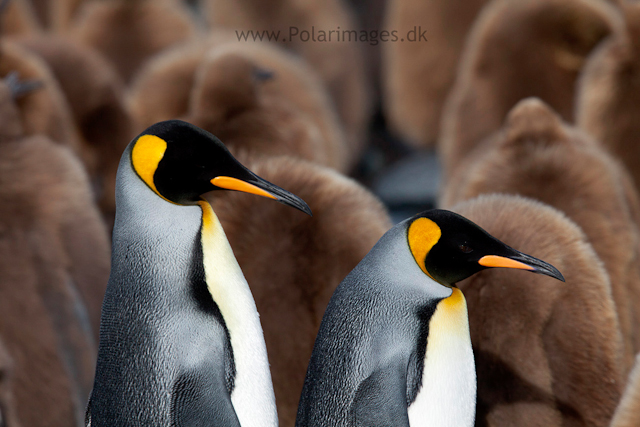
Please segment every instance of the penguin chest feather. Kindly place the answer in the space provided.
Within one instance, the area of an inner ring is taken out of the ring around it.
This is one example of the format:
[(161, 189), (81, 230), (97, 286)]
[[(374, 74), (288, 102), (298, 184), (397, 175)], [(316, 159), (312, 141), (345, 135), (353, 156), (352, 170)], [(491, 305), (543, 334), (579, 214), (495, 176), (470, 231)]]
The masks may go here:
[(229, 333), (236, 371), (235, 386), (230, 396), (241, 427), (278, 426), (275, 401), (266, 348), (258, 313), (249, 287), (236, 260), (219, 220), (208, 203), (200, 202), (203, 211), (202, 226), (202, 244), (204, 269), (208, 289), (219, 308)]
[(460, 289), (453, 288), (452, 295), (439, 303), (429, 323), (429, 331), (420, 391), (408, 409), (410, 427), (469, 427), (474, 425), (476, 397), (476, 376), (474, 359), (470, 339), (466, 302)]

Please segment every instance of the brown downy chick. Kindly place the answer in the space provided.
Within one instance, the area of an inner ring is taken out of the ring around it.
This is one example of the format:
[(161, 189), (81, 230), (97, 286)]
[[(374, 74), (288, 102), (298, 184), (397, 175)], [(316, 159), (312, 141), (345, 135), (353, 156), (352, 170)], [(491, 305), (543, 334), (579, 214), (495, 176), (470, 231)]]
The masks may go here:
[(16, 100), (17, 105), (25, 135), (45, 135), (57, 143), (69, 147), (86, 163), (80, 144), (78, 131), (74, 123), (70, 108), (57, 80), (44, 60), (12, 40), (3, 39), (0, 43), (0, 76), (4, 77), (10, 73), (17, 72), (20, 79), (37, 81), (41, 83), (39, 90), (34, 91)]
[(633, 357), (640, 347), (640, 281), (639, 262), (640, 234), (635, 220), (638, 210), (638, 200), (631, 181), (625, 170), (594, 141), (586, 134), (565, 124), (558, 115), (538, 99), (526, 99), (517, 104), (509, 114), (505, 124), (500, 131), (470, 154), (445, 189), (442, 202), (446, 206), (487, 193), (499, 193), (518, 194), (541, 201), (562, 211), (583, 229), (597, 254), (603, 262), (611, 280), (612, 291), (624, 340), (625, 369), (630, 369)]
[(191, 94), (187, 120), (213, 133), (229, 145), (271, 155), (290, 155), (319, 163), (346, 172), (349, 165), (347, 146), (338, 121), (320, 85), (305, 72), (304, 64), (287, 54), (267, 45), (238, 49), (230, 45), (223, 45), (212, 49), (198, 68)]
[(334, 290), (340, 282), (367, 253), (391, 225), (383, 205), (370, 193), (354, 181), (326, 168), (286, 156), (265, 158), (234, 153), (240, 161), (258, 175), (297, 194), (307, 202), (313, 213), (313, 218), (275, 205), (266, 199), (253, 197), (248, 198), (233, 192), (210, 193), (213, 208), (218, 216), (254, 296), (264, 332), (268, 352), (281, 427), (293, 425), (308, 363), (323, 313)]
[(14, 365), (13, 361), (0, 336), (0, 425), (4, 427), (20, 427), (21, 425), (18, 420), (13, 388), (13, 377)]
[(128, 103), (133, 114), (142, 130), (160, 121), (174, 119), (185, 115), (188, 111), (192, 89), (195, 83), (196, 71), (212, 47), (236, 40), (234, 33), (222, 30), (215, 30), (210, 32), (206, 40), (194, 40), (169, 49), (157, 55), (146, 63), (138, 73), (129, 86), (128, 95)]
[(84, 4), (73, 23), (69, 33), (78, 40), (96, 49), (112, 62), (125, 81), (129, 82), (133, 76), (149, 58), (173, 45), (186, 41), (196, 35), (196, 26), (191, 18), (190, 13), (182, 2), (175, 0), (91, 0)]
[(130, 99), (132, 110), (142, 126), (170, 118), (181, 117), (213, 133), (226, 143), (266, 154), (289, 154), (320, 163), (347, 172), (356, 159), (350, 158), (345, 137), (331, 102), (318, 77), (299, 59), (277, 47), (264, 43), (230, 44), (228, 34), (217, 32), (207, 43), (208, 49), (201, 44), (185, 46), (157, 57), (144, 69), (132, 87)]
[(634, 367), (629, 377), (626, 388), (615, 413), (610, 427), (635, 427), (640, 426), (640, 353), (636, 358)]
[(621, 9), (626, 26), (614, 34), (596, 50), (587, 63), (579, 81), (576, 111), (576, 124), (592, 135), (624, 163), (634, 179), (636, 188), (640, 188), (640, 114), (637, 109), (640, 104), (640, 4), (632, 1), (623, 5)]
[[(476, 16), (487, 0), (433, 0), (429, 1), (415, 0), (389, 0), (384, 29), (397, 31), (398, 41), (382, 44), (384, 100), (385, 113), (393, 130), (409, 143), (418, 147), (434, 147), (439, 133), (441, 112), (447, 95), (455, 79), (456, 67), (468, 32)], [(415, 37), (415, 41), (409, 41), (409, 37)], [(422, 33), (428, 40), (421, 39)]]
[(14, 393), (19, 420), (27, 426), (76, 425), (80, 422), (93, 379), (101, 303), (109, 273), (109, 246), (105, 228), (93, 203), (87, 177), (80, 163), (68, 148), (55, 143), (43, 135), (24, 136), (19, 109), (14, 106), (14, 98), (21, 85), (10, 78), (8, 84), (0, 84), (0, 197), (0, 273), (0, 333), (15, 364)]
[(268, 85), (271, 72), (259, 68), (250, 61), (237, 55), (231, 54), (220, 58), (213, 54), (199, 67), (192, 93), (189, 112), (184, 119), (214, 134), (224, 141), (226, 145), (249, 150), (268, 155), (290, 155), (330, 166), (327, 156), (323, 150), (321, 136), (312, 121), (300, 116), (299, 111), (277, 99), (261, 99), (260, 86)]
[(586, 58), (593, 48), (619, 24), (614, 7), (604, 2), (592, 0), (496, 0), (483, 9), (469, 34), (461, 59), (457, 76), (443, 112), (439, 145), (445, 176), (449, 178), (462, 159), (484, 138), (499, 129), (507, 113), (517, 102), (526, 97), (535, 96), (545, 101), (566, 120), (571, 120), (574, 103), (575, 82)]
[(37, 54), (46, 61), (57, 80), (70, 106), (73, 117), (80, 134), (85, 165), (94, 187), (99, 205), (107, 223), (112, 225), (115, 214), (115, 177), (121, 154), (137, 130), (124, 99), (124, 85), (119, 76), (110, 64), (97, 52), (64, 37), (48, 35), (47, 36), (22, 38), (17, 41), (20, 45)]
[(622, 341), (608, 277), (600, 261), (580, 228), (559, 211), (536, 201), (508, 195), (487, 195), (454, 206), (452, 210), (468, 218), (505, 243), (553, 263), (564, 275), (567, 283), (558, 283), (543, 276), (502, 269), (488, 269), (458, 283), (467, 301), (471, 339), (475, 355), (478, 384), (476, 425), (496, 427), (519, 426), (524, 427), (543, 426), (550, 427), (573, 426), (604, 427), (608, 425), (623, 388)]
[[(210, 24), (214, 29), (224, 28), (235, 31), (280, 32), (280, 39), (272, 41), (299, 54), (321, 78), (335, 102), (338, 114), (344, 126), (352, 158), (359, 158), (365, 144), (365, 134), (371, 111), (367, 78), (364, 68), (363, 54), (360, 41), (345, 41), (355, 33), (360, 37), (355, 21), (347, 7), (341, 0), (310, 1), (304, 0), (207, 0), (202, 3)], [(236, 43), (240, 45), (248, 43), (235, 37)], [(310, 36), (313, 30), (316, 41)], [(330, 41), (328, 31), (333, 31)], [(320, 31), (324, 32), (324, 38), (320, 35)], [(344, 34), (345, 30), (352, 33)]]

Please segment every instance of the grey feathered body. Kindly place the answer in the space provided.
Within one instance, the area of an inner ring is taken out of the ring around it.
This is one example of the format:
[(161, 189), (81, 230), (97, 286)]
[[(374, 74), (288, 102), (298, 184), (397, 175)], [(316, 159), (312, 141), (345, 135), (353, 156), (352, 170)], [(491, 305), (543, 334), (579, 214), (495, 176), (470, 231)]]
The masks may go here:
[(413, 258), (408, 248), (405, 224), (394, 227), (385, 234), (370, 252), (337, 288), (328, 306), (318, 334), (301, 397), (296, 425), (300, 427), (323, 426), (409, 426), (407, 409), (421, 388), (423, 364), (429, 330), (429, 321), (439, 301), (451, 295), (451, 290), (427, 278)]
[(227, 331), (218, 309), (207, 290), (202, 262), (201, 226), (203, 213), (199, 206), (180, 206), (164, 201), (139, 179), (130, 165), (130, 145), (121, 159), (116, 186), (117, 211), (113, 235), (112, 268), (103, 305), (98, 359), (94, 386), (87, 413), (87, 420), (91, 427), (216, 425), (239, 426), (230, 398), (234, 375), (233, 357)]

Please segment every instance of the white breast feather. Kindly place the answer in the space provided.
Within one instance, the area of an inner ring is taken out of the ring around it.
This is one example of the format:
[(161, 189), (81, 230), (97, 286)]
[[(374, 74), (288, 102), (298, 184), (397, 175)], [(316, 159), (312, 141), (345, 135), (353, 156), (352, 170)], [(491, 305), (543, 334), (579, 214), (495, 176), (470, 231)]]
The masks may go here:
[(476, 372), (470, 338), (466, 303), (462, 294), (458, 289), (454, 288), (453, 294), (448, 298), (440, 302), (429, 324), (429, 332), (422, 379), (422, 386), (415, 400), (408, 409), (410, 427), (470, 427), (474, 425), (476, 401)]
[(278, 422), (274, 394), (264, 338), (255, 303), (247, 282), (239, 266), (220, 223), (211, 207), (207, 205), (204, 209), (210, 210), (211, 219), (209, 228), (205, 222), (202, 239), (203, 243), (204, 267), (208, 288), (220, 310), (229, 332), (236, 368), (235, 387), (231, 395), (231, 400), (242, 427), (278, 427)]

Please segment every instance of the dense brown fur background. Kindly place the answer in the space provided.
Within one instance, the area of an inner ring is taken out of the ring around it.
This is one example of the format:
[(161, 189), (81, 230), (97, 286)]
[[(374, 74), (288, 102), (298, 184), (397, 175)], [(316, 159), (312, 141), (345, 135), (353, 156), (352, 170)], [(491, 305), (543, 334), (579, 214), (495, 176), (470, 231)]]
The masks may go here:
[(585, 66), (579, 82), (576, 110), (576, 121), (578, 126), (584, 129), (605, 146), (622, 161), (630, 172), (637, 188), (640, 184), (640, 115), (637, 110), (640, 103), (640, 4), (632, 2), (624, 4), (622, 10), (625, 26), (616, 32), (594, 52)]
[(91, 0), (83, 4), (71, 26), (69, 32), (80, 41), (96, 49), (110, 59), (125, 81), (129, 81), (144, 62), (152, 56), (171, 46), (196, 36), (196, 29), (190, 14), (181, 2), (176, 0)]
[(408, 32), (418, 25), (426, 32), (427, 42), (400, 42), (386, 43), (382, 45), (383, 67), (382, 72), (386, 114), (393, 129), (401, 135), (408, 143), (421, 147), (434, 147), (439, 133), (441, 110), (455, 78), (457, 64), (468, 32), (472, 25), (477, 14), (489, 0), (390, 0), (387, 5), (387, 12), (384, 26), (386, 30), (398, 31), (398, 36), (404, 38)]
[(518, 250), (549, 262), (560, 270), (567, 282), (561, 283), (541, 275), (505, 269), (487, 269), (458, 284), (467, 299), (471, 335), (478, 378), (477, 426), (607, 426), (619, 399), (623, 382), (622, 341), (609, 281), (605, 269), (581, 229), (556, 209), (525, 198), (503, 195), (488, 195), (456, 205), (450, 208), (478, 224), (493, 236)]
[(625, 344), (625, 373), (629, 369), (633, 357), (640, 345), (640, 306), (639, 251), (640, 237), (635, 219), (639, 203), (632, 184), (625, 170), (587, 135), (563, 123), (558, 115), (536, 98), (520, 102), (511, 112), (502, 130), (477, 149), (448, 184), (443, 195), (443, 207), (486, 193), (499, 193), (518, 194), (544, 202), (562, 211), (582, 228), (605, 266), (610, 277), (615, 301)]
[(22, 427), (17, 417), (12, 383), (13, 381), (13, 372), (14, 368), (13, 360), (10, 356), (3, 342), (0, 339), (0, 422), (6, 427)]
[(0, 15), (0, 31), (6, 35), (23, 35), (30, 34), (41, 31), (41, 27), (36, 16), (31, 3), (27, 0), (9, 0), (4, 7), (6, 8)]
[(328, 0), (313, 2), (302, 0), (203, 0), (204, 9), (208, 16), (208, 21), (213, 28), (227, 28), (232, 30), (279, 31), (286, 42), (278, 42), (279, 45), (287, 47), (298, 53), (318, 74), (326, 86), (336, 105), (337, 111), (344, 125), (352, 157), (359, 157), (364, 147), (365, 130), (371, 111), (368, 77), (365, 73), (363, 55), (359, 43), (348, 43), (335, 41), (316, 43), (305, 42), (297, 38), (289, 41), (290, 27), (295, 25), (301, 33), (304, 30), (311, 31), (312, 27), (326, 31), (339, 29), (359, 30), (357, 23), (349, 10), (341, 0)]
[(589, 0), (524, 0), (496, 0), (482, 10), (470, 33), (461, 58), (457, 78), (446, 102), (442, 118), (439, 146), (445, 177), (449, 178), (464, 157), (483, 139), (499, 128), (508, 111), (521, 99), (531, 96), (539, 97), (550, 105), (566, 120), (572, 119), (575, 90), (574, 85), (584, 61), (593, 48), (619, 24), (614, 10), (604, 2)]
[[(92, 197), (85, 172), (79, 162), (68, 148), (56, 144), (44, 136), (25, 137), (19, 111), (7, 86), (0, 84), (0, 100), (3, 132), (0, 139), (0, 224), (0, 317), (0, 334), (15, 365), (13, 388), (17, 413), (23, 425), (43, 426), (60, 423), (70, 425), (82, 419), (84, 405), (91, 387), (96, 353), (96, 340), (99, 327), (99, 313), (109, 271), (108, 242), (105, 228), (96, 207), (91, 204)], [(41, 415), (50, 411), (50, 418)]]
[(640, 354), (636, 357), (635, 366), (628, 378), (627, 386), (611, 423), (611, 427), (637, 427), (640, 423)]
[(17, 72), (21, 80), (31, 80), (41, 82), (42, 86), (40, 90), (30, 93), (17, 101), (21, 116), (21, 120), (26, 135), (34, 135), (41, 134), (47, 136), (57, 143), (67, 146), (82, 158), (83, 153), (80, 147), (79, 135), (73, 123), (71, 111), (58, 82), (44, 60), (13, 41), (4, 39), (0, 43), (0, 75), (5, 76), (12, 72)]
[(100, 208), (109, 226), (113, 223), (115, 216), (115, 178), (121, 155), (125, 147), (134, 136), (137, 128), (125, 102), (124, 96), (124, 83), (109, 62), (97, 52), (81, 45), (68, 37), (39, 35), (16, 39), (19, 44), (37, 54), (44, 59), (58, 82), (70, 108), (75, 127), (79, 133), (81, 144), (80, 148), (85, 167), (91, 179)]

